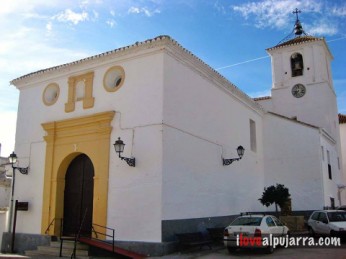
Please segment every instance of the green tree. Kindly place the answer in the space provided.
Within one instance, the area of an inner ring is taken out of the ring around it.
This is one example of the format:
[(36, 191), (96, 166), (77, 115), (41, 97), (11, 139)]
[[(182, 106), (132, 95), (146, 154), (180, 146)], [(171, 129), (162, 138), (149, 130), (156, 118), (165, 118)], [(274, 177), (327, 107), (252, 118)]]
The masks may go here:
[(282, 209), (289, 200), (290, 198), (290, 194), (288, 188), (281, 184), (276, 184), (276, 186), (273, 185), (266, 188), (264, 188), (264, 191), (261, 198), (259, 198), (259, 202), (260, 201), (262, 205), (267, 206), (267, 207), (274, 203), (275, 205), (276, 213), (278, 213), (278, 207), (279, 205), (281, 211)]

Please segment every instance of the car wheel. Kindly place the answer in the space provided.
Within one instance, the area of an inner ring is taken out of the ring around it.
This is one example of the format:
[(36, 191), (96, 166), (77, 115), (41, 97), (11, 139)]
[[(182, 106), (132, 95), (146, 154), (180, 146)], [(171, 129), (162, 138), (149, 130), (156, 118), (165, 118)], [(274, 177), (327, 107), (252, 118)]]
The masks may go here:
[(315, 237), (315, 233), (313, 229), (310, 227), (308, 228), (309, 234), (310, 237)]
[(231, 253), (235, 252), (237, 249), (237, 247), (227, 247), (228, 252)]
[(268, 246), (266, 249), (266, 253), (268, 254), (272, 254), (274, 251), (274, 247), (272, 246)]

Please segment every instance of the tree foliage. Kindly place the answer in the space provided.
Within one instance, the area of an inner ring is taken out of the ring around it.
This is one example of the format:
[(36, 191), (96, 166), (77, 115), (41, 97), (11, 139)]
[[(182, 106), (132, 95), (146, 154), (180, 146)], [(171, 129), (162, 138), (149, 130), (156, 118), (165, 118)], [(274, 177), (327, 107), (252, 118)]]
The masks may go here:
[(273, 185), (266, 188), (264, 188), (264, 191), (261, 198), (258, 200), (262, 203), (261, 204), (267, 207), (268, 207), (274, 203), (276, 208), (276, 213), (277, 211), (277, 206), (279, 206), (281, 210), (289, 200), (290, 198), (290, 194), (288, 188), (281, 184), (276, 184), (276, 186)]

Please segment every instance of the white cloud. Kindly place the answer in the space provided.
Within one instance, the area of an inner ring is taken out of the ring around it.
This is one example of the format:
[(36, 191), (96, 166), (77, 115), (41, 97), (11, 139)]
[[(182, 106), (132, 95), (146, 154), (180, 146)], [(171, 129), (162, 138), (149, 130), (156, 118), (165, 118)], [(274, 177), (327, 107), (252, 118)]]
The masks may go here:
[(108, 20), (107, 19), (106, 24), (108, 24), (112, 29), (116, 24), (116, 22), (112, 19)]
[(292, 12), (294, 8), (302, 9), (306, 12), (320, 12), (321, 8), (321, 4), (316, 0), (308, 0), (304, 1), (296, 0), (278, 0), (280, 1), (272, 0), (266, 0), (258, 2), (251, 2), (244, 4), (233, 6), (232, 7), (233, 10), (240, 13), (245, 19), (248, 19), (254, 17), (255, 21), (255, 26), (261, 28), (268, 27), (283, 28), (292, 23), (287, 22), (292, 19)]
[(130, 7), (128, 11), (130, 13), (136, 13), (137, 14), (141, 12), (140, 9), (141, 8), (135, 7)]
[(81, 22), (86, 21), (89, 19), (89, 16), (87, 12), (85, 11), (80, 12), (82, 13), (77, 13), (73, 11), (70, 9), (66, 9), (65, 11), (58, 14), (53, 17), (53, 19), (55, 19), (61, 22), (71, 22), (76, 25)]
[(346, 5), (342, 6), (336, 7), (333, 7), (331, 12), (333, 12), (331, 13), (337, 16), (343, 17), (346, 16)]
[[(5, 126), (0, 127), (0, 142), (2, 145), (2, 155), (7, 155), (14, 149), (14, 140), (16, 119), (16, 114), (18, 103), (18, 90), (9, 84), (10, 81), (18, 77), (37, 70), (61, 64), (89, 56), (90, 54), (77, 49), (70, 44), (63, 44), (74, 37), (66, 33), (63, 37), (52, 38), (53, 33), (59, 33), (50, 15), (56, 11), (55, 5), (60, 3), (58, 11), (67, 9), (65, 1), (57, 1), (35, 0), (27, 1), (21, 0), (15, 1), (4, 1), (0, 9), (0, 25), (2, 29), (0, 36), (0, 115), (1, 121), (6, 122)], [(86, 19), (85, 14), (73, 16), (73, 12), (64, 12), (67, 19), (74, 24)]]
[(299, 18), (302, 22), (304, 29), (307, 34), (314, 35), (332, 36), (339, 33), (343, 26), (343, 20), (339, 19), (346, 16), (346, 4), (338, 4), (320, 0), (308, 0), (304, 1), (300, 0), (263, 0), (248, 2), (243, 4), (235, 5), (231, 7), (234, 12), (238, 13), (256, 27), (259, 28), (293, 29), (293, 23), (295, 19), (292, 13), (295, 8), (302, 10), (302, 14), (300, 14)]
[(51, 32), (52, 30), (52, 24), (53, 23), (49, 22), (46, 24), (46, 28), (48, 32)]
[(313, 25), (312, 26), (308, 25), (306, 27), (306, 31), (307, 31), (312, 35), (331, 36), (337, 34), (338, 30), (338, 29), (336, 26), (336, 25), (325, 22), (327, 23), (321, 23)]
[(214, 3), (214, 8), (219, 12), (223, 14), (226, 14), (226, 10), (224, 6), (221, 4), (220, 4), (218, 0)]
[(20, 19), (23, 18), (27, 18), (32, 17), (39, 16), (38, 11), (43, 9), (46, 10), (52, 10), (56, 8), (66, 8), (71, 5), (77, 5), (72, 1), (50, 0), (49, 1), (45, 0), (19, 0), (11, 1), (2, 1), (0, 11), (0, 19), (9, 16), (7, 19), (14, 20), (13, 17), (17, 15)]
[(19, 12), (22, 13), (23, 11), (30, 12), (34, 7), (34, 6), (42, 4), (46, 1), (42, 0), (40, 1), (35, 0), (30, 2), (21, 0), (17, 0), (19, 1), (2, 1), (1, 5), (0, 12), (1, 15), (6, 14), (10, 14), (15, 12)]
[(160, 13), (160, 10), (158, 9), (150, 10), (146, 7), (135, 7), (133, 6), (128, 9), (128, 13), (133, 14), (139, 14), (143, 13), (144, 14), (148, 17), (150, 17), (154, 15), (155, 14)]

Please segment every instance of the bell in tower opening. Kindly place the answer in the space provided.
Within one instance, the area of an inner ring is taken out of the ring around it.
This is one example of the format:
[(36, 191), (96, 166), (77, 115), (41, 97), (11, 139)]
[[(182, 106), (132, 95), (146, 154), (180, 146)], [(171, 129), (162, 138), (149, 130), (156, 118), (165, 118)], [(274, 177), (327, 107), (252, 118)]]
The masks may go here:
[(303, 63), (303, 59), (302, 55), (298, 53), (295, 53), (291, 55), (291, 63), (292, 77), (300, 76), (303, 75), (303, 67), (304, 69)]

